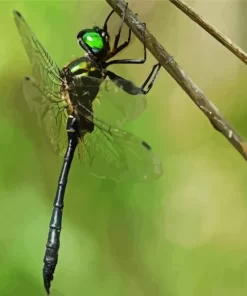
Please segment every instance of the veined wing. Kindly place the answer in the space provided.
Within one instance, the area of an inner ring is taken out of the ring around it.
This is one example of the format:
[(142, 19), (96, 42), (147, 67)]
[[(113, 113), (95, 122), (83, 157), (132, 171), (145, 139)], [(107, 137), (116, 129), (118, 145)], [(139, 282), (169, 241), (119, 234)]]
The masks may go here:
[[(106, 178), (119, 181), (139, 181), (143, 182), (158, 179), (162, 174), (162, 166), (160, 161), (152, 151), (150, 146), (146, 142), (130, 133), (113, 126), (111, 126), (98, 119), (94, 116), (93, 122), (95, 126), (94, 132), (86, 134), (83, 139), (84, 145), (90, 148), (90, 159), (86, 160), (84, 158), (84, 165), (88, 164), (88, 169), (92, 174), (102, 178)], [(87, 113), (91, 113), (88, 109)]]
[(52, 149), (56, 154), (63, 155), (66, 148), (66, 142), (67, 138), (66, 131), (66, 123), (67, 115), (65, 111), (66, 103), (62, 100), (60, 91), (61, 89), (62, 80), (60, 76), (60, 71), (58, 67), (39, 41), (20, 13), (14, 10), (14, 19), (21, 37), (26, 51), (32, 66), (32, 70), (34, 78), (26, 78), (23, 83), (23, 89), (25, 98), (31, 110), (36, 113), (37, 120), (41, 128), (44, 128), (52, 146)]
[(13, 11), (14, 19), (18, 29), (24, 45), (26, 51), (30, 61), (32, 65), (32, 69), (33, 75), (36, 81), (40, 88), (48, 88), (50, 92), (56, 95), (59, 91), (61, 84), (62, 80), (60, 76), (60, 71), (57, 65), (46, 51), (35, 35), (22, 16), (18, 11)]
[(66, 128), (67, 118), (66, 105), (65, 101), (60, 98), (60, 100), (47, 88), (41, 88), (32, 77), (26, 77), (23, 83), (23, 93), (31, 111), (35, 113), (38, 123), (41, 129), (45, 130), (48, 139), (51, 145), (51, 149), (52, 149), (54, 153), (60, 156), (64, 156), (67, 146), (67, 135)]
[[(94, 100), (93, 105), (94, 114), (99, 118), (113, 125), (120, 126), (127, 122), (136, 120), (145, 110), (147, 105), (146, 98), (144, 94), (130, 81), (123, 79), (118, 81), (119, 83), (118, 85), (116, 82), (106, 78), (100, 85), (100, 90), (97, 99)], [(129, 94), (123, 89), (123, 85), (127, 86), (127, 84), (133, 90), (133, 94)], [(92, 78), (93, 80), (98, 78)]]

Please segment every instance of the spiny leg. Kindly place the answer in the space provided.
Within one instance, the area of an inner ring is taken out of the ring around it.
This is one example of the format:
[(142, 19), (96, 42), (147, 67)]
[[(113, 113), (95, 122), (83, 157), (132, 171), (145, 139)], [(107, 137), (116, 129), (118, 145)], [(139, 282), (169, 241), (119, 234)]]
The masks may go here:
[[(132, 92), (134, 93), (138, 92), (138, 90), (142, 92), (143, 94), (147, 94), (151, 89), (159, 73), (161, 66), (159, 63), (154, 65), (150, 73), (140, 88), (137, 87), (128, 83), (126, 84), (127, 80), (121, 77), (110, 71), (108, 71), (108, 75), (111, 80), (116, 81), (116, 79), (120, 78), (121, 80), (125, 85), (128, 85), (128, 89), (132, 89), (131, 93)], [(147, 51), (146, 48), (146, 36), (145, 32), (146, 28), (146, 23), (143, 23), (144, 28), (143, 33), (143, 34), (144, 55), (143, 59), (130, 59), (114, 60), (107, 63), (106, 67), (113, 64), (142, 64), (146, 62)], [(131, 38), (131, 31), (129, 28), (129, 33), (128, 40), (118, 47), (118, 44), (127, 9), (128, 5), (128, 3), (126, 3), (125, 11), (124, 11), (121, 23), (119, 29), (118, 34), (116, 35), (111, 57), (112, 57), (118, 53), (126, 47), (127, 47), (130, 42)], [(148, 85), (147, 90), (146, 88), (145, 90), (147, 83)], [(153, 76), (152, 80), (150, 82), (151, 77)]]
[[(146, 36), (145, 31), (146, 27), (146, 23), (143, 23), (144, 28), (143, 33), (143, 37), (144, 51), (144, 55), (143, 59), (128, 59), (114, 60), (107, 63), (106, 62), (106, 67), (113, 64), (142, 64), (146, 62), (147, 51), (146, 48)], [(119, 47), (122, 50), (121, 46), (125, 45), (125, 48), (128, 44), (128, 40), (127, 43), (126, 41), (127, 45), (123, 44)], [(120, 50), (116, 51), (119, 52)], [(131, 34), (128, 35), (131, 36)], [(116, 54), (115, 52), (114, 56)]]
[[(145, 94), (147, 94), (151, 89), (159, 73), (161, 66), (161, 64), (157, 63), (159, 64), (155, 64), (152, 69), (150, 73), (144, 82), (141, 87), (142, 92)], [(149, 84), (147, 83), (149, 82), (152, 76), (153, 76), (153, 78)], [(145, 91), (145, 86), (148, 84), (148, 86), (146, 90)]]
[[(120, 34), (118, 38), (117, 36), (119, 35), (116, 35), (116, 40), (115, 38), (114, 46), (110, 54), (110, 58), (111, 58), (120, 52), (129, 45), (129, 44), (131, 40), (131, 31), (129, 28), (128, 40), (126, 41), (118, 47), (117, 46), (116, 44), (118, 44), (120, 36)], [(117, 37), (118, 39), (116, 42)]]
[[(125, 10), (124, 10), (120, 25), (118, 31), (117, 35), (115, 35), (115, 38), (113, 47), (107, 58), (108, 59), (112, 58), (113, 57), (121, 51), (128, 46), (131, 40), (131, 31), (129, 28), (128, 40), (126, 41), (118, 47), (119, 40), (121, 35), (122, 28), (123, 26), (126, 13), (127, 7), (128, 7), (128, 3), (126, 3)], [(104, 25), (104, 29), (107, 33), (107, 23), (111, 15), (113, 14), (114, 10), (108, 15)]]
[(115, 37), (114, 45), (113, 47), (112, 54), (116, 54), (122, 50), (126, 47), (127, 47), (130, 42), (131, 38), (131, 30), (129, 29), (128, 41), (124, 42), (119, 48), (118, 45), (121, 33), (125, 18), (128, 5), (128, 3), (126, 3), (125, 9), (123, 13), (123, 14), (119, 28), (117, 35)]
[[(108, 70), (107, 75), (114, 84), (118, 87), (122, 89), (126, 92), (132, 95), (136, 95), (141, 93), (145, 95), (150, 91), (159, 73), (160, 67), (161, 69), (161, 63), (160, 65), (159, 63), (154, 65), (150, 73), (144, 82), (141, 87), (137, 87), (134, 83)], [(107, 83), (105, 87), (107, 91)], [(150, 81), (151, 77), (153, 79)], [(147, 86), (147, 89), (144, 88)]]
[(110, 18), (115, 11), (113, 9), (109, 14), (106, 19), (103, 27), (104, 31), (108, 32), (107, 31), (107, 24)]
[[(161, 66), (159, 63), (154, 65), (150, 73), (146, 79), (145, 80), (141, 87), (136, 87), (134, 84), (110, 71), (107, 71), (107, 74), (110, 79), (114, 82), (120, 86), (127, 92), (134, 95), (134, 94), (142, 92), (143, 94), (147, 94), (151, 89), (159, 73)], [(146, 59), (146, 40), (145, 30), (144, 32), (144, 37), (143, 35), (144, 45), (144, 58), (140, 60), (132, 60), (134, 59), (128, 60), (116, 60), (108, 63), (108, 65), (111, 64), (140, 64), (145, 63)], [(145, 89), (147, 83), (148, 85), (147, 89)], [(144, 22), (144, 26), (146, 29), (146, 25)], [(153, 75), (153, 77), (151, 81), (150, 80)], [(151, 82), (148, 84), (149, 80)]]
[[(159, 73), (161, 66), (161, 65), (162, 64), (158, 63), (154, 65), (150, 73), (142, 85), (141, 88), (144, 94), (147, 94), (151, 89)], [(170, 57), (166, 63), (169, 63), (173, 61), (173, 57)], [(147, 85), (150, 80), (153, 75), (153, 78), (149, 84), (146, 90), (144, 89), (146, 85)]]

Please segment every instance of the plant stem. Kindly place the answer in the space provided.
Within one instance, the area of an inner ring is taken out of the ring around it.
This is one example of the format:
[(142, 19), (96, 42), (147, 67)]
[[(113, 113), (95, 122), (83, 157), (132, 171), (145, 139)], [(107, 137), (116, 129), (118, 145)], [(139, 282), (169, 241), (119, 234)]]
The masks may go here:
[(182, 1), (180, 0), (168, 0), (172, 3), (179, 9), (186, 14), (189, 18), (195, 22), (205, 30), (236, 56), (244, 63), (247, 64), (247, 54), (227, 37), (219, 31), (213, 26), (211, 25), (207, 22), (199, 15), (188, 5)]
[[(127, 7), (125, 22), (142, 43), (144, 35), (147, 48), (157, 60), (176, 81), (198, 107), (207, 117), (214, 128), (219, 132), (235, 147), (245, 160), (247, 160), (247, 143), (242, 138), (231, 126), (220, 113), (216, 106), (208, 99), (200, 89), (177, 63), (174, 59), (155, 38), (151, 32), (147, 30), (143, 24), (133, 12)], [(105, 0), (116, 12), (121, 17), (126, 7), (126, 2), (123, 0)]]

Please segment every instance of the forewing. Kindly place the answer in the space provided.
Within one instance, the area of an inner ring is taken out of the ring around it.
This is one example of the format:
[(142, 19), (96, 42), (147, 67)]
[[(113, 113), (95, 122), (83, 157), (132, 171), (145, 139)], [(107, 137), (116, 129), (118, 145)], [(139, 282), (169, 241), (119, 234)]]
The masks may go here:
[(49, 89), (51, 93), (57, 92), (57, 88), (61, 85), (62, 80), (60, 76), (60, 71), (57, 65), (46, 51), (24, 19), (20, 13), (14, 10), (14, 19), (18, 29), (24, 45), (26, 51), (32, 66), (33, 75), (37, 83), (41, 88), (45, 87)]
[(62, 80), (60, 76), (60, 71), (58, 67), (39, 41), (20, 13), (14, 10), (14, 19), (18, 29), (28, 56), (32, 66), (32, 70), (34, 78), (26, 78), (23, 83), (23, 89), (25, 98), (30, 108), (36, 115), (39, 124), (41, 128), (44, 128), (52, 146), (53, 151), (57, 154), (62, 155), (65, 149), (67, 137), (66, 134), (66, 122), (67, 116), (65, 111), (66, 103), (62, 100), (60, 90), (61, 90)]

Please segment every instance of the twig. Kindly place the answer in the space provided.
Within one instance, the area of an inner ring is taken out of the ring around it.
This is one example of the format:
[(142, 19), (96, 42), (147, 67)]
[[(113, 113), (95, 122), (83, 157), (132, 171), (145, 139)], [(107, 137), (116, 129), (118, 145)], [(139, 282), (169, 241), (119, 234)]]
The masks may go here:
[(180, 0), (168, 0), (172, 3), (179, 9), (185, 13), (189, 18), (195, 22), (205, 30), (212, 36), (216, 39), (236, 56), (244, 63), (247, 64), (247, 54), (227, 37), (219, 31), (213, 26), (208, 23), (199, 15), (188, 5), (182, 1)]
[[(183, 70), (175, 61), (174, 59), (145, 27), (139, 20), (135, 14), (128, 8), (126, 12), (126, 16), (125, 21), (126, 23), (139, 40), (143, 42), (143, 37), (144, 35), (147, 48), (157, 60), (177, 82), (200, 109), (207, 117), (215, 129), (224, 135), (229, 142), (236, 148), (246, 161), (247, 159), (247, 144), (241, 137), (226, 121), (221, 115), (218, 110), (208, 98), (203, 93), (199, 88)], [(116, 12), (121, 17), (126, 6), (126, 2), (123, 0), (105, 0)]]

